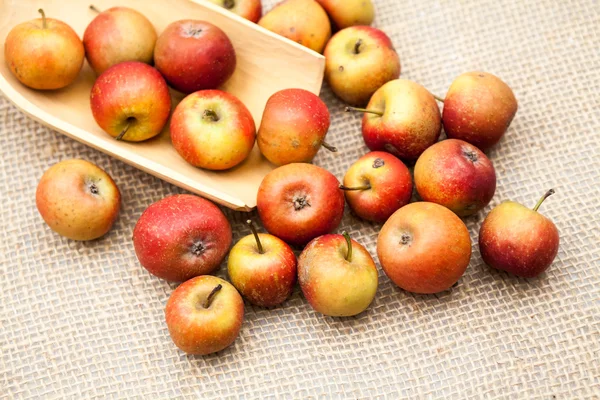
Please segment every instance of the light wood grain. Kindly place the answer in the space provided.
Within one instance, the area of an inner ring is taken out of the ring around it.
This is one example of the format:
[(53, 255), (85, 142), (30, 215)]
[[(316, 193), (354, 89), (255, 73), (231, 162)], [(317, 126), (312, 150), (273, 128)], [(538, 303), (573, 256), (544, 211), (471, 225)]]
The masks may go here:
[[(54, 91), (35, 91), (24, 86), (8, 71), (2, 50), (0, 54), (0, 91), (19, 108), (36, 120), (64, 134), (160, 178), (231, 208), (239, 210), (251, 210), (256, 204), (256, 193), (261, 180), (274, 167), (260, 155), (256, 146), (248, 159), (238, 167), (224, 172), (214, 172), (198, 169), (186, 163), (176, 152), (170, 142), (168, 127), (156, 138), (140, 143), (117, 142), (98, 127), (92, 116), (89, 104), (89, 95), (95, 76), (86, 62), (77, 80), (66, 88)], [(131, 7), (143, 13), (155, 26), (159, 34), (172, 21), (189, 18), (205, 20), (218, 26), (226, 32), (234, 44), (237, 55), (237, 70), (222, 89), (234, 94), (244, 102), (251, 112), (258, 127), (267, 99), (278, 90), (293, 87), (306, 89), (316, 94), (320, 92), (324, 68), (324, 57), (262, 28), (219, 7), (202, 0), (164, 0), (151, 2), (140, 0), (94, 0), (94, 5), (103, 10), (116, 5)], [(69, 24), (81, 37), (87, 25), (96, 16), (85, 0), (0, 0), (0, 39), (3, 44), (7, 34), (14, 25), (38, 17), (37, 8), (44, 8), (47, 16), (59, 19)], [(183, 95), (172, 90), (173, 108)]]

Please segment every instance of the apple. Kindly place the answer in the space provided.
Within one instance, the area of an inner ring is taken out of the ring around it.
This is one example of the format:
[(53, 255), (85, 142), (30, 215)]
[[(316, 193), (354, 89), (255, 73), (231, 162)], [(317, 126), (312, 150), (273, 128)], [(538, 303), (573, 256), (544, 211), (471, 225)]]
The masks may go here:
[(278, 237), (291, 245), (302, 246), (317, 237), (331, 232), (339, 226), (342, 218), (345, 204), (343, 192), (339, 188), (339, 183), (335, 176), (326, 170), (315, 165), (303, 163), (293, 163), (279, 167), (268, 173), (260, 184), (257, 196), (257, 210), (265, 228), (268, 232)]
[(331, 35), (331, 27), (329, 19), (324, 9), (315, 0), (287, 0), (278, 4), (264, 16), (259, 20), (258, 24), (263, 27), (273, 32), (285, 37), (319, 53), (322, 53), (325, 46)]
[(262, 154), (272, 163), (278, 166), (293, 163), (302, 162), (307, 163), (311, 162), (322, 145), (331, 151), (338, 151), (324, 141), (330, 125), (330, 116), (327, 106), (318, 96), (306, 90), (300, 89), (286, 89), (275, 93), (268, 100), (264, 110), (260, 127), (258, 132), (257, 143)]
[(479, 247), (484, 262), (494, 268), (506, 271), (515, 275), (526, 278), (536, 277), (548, 269), (557, 255), (559, 244), (559, 232), (552, 221), (538, 212), (539, 207), (546, 198), (555, 193), (552, 188), (541, 198), (532, 210), (516, 202), (508, 201), (501, 204), (492, 210), (487, 216), (481, 226), (479, 234)]
[(518, 109), (517, 101), (511, 88), (499, 78), (489, 73), (483, 72), (470, 72), (459, 76), (451, 85), (444, 100), (443, 119), (444, 129), (448, 137), (467, 141), (484, 151), (497, 143), (505, 133), (513, 119)]
[(409, 203), (412, 195), (413, 184), (409, 170), (401, 161), (391, 154), (384, 152), (372, 152), (363, 156), (352, 165), (345, 174), (343, 184), (339, 187), (344, 191), (347, 202), (356, 215), (365, 220), (383, 223), (398, 209)]
[(111, 228), (119, 213), (121, 196), (118, 188), (110, 176), (100, 168), (92, 163), (78, 159), (72, 159), (59, 162), (48, 169), (43, 175), (37, 186), (36, 195), (36, 207), (44, 220), (52, 230), (63, 236), (75, 240), (83, 241), (96, 239), (106, 234)]
[(257, 23), (262, 15), (262, 7), (261, 0), (207, 0), (212, 3), (220, 6), (252, 22)]
[(46, 18), (43, 10), (39, 8), (40, 18), (19, 24), (12, 28), (5, 39), (4, 55), (7, 65), (14, 76), (23, 84), (31, 88), (44, 90), (59, 89), (65, 87), (74, 81), (78, 76), (84, 61), (84, 47), (80, 39), (70, 26), (56, 19)]
[(411, 162), (415, 161), (427, 148), (436, 143), (441, 132), (441, 117), (439, 108), (433, 95), (420, 85), (409, 80), (399, 79), (387, 83), (377, 90), (371, 99), (366, 109), (347, 107), (345, 111), (356, 111), (365, 113), (362, 123), (362, 131), (365, 144), (373, 151), (386, 151), (404, 160)]
[(142, 266), (155, 276), (169, 281), (182, 282), (196, 276), (208, 274), (216, 270), (224, 259), (231, 245), (232, 233), (229, 221), (218, 207), (209, 201), (193, 195), (182, 194), (167, 197), (149, 206), (142, 214), (135, 226), (133, 233), (133, 242), (136, 254)]
[(337, 29), (343, 29), (351, 26), (360, 25), (371, 25), (375, 16), (375, 12), (373, 4), (371, 0), (316, 0), (325, 10)]
[(259, 234), (249, 219), (247, 222), (253, 234), (243, 237), (231, 250), (228, 261), (228, 274), (232, 283), (247, 300), (253, 304), (263, 307), (272, 307), (283, 303), (292, 293), (297, 277), (297, 262), (295, 254), (289, 246), (279, 238), (269, 234)]
[(165, 311), (165, 318), (170, 335), (176, 346), (187, 354), (198, 355), (206, 355), (220, 351), (231, 345), (238, 336), (244, 319), (244, 305), (242, 297), (231, 284), (217, 277), (211, 276), (198, 276), (183, 283), (174, 290), (167, 303)]
[[(99, 13), (86, 28), (83, 37), (83, 43), (88, 62), (98, 76), (112, 65), (127, 61), (137, 61), (149, 64), (153, 63), (153, 56), (154, 48), (157, 38), (156, 30), (147, 18), (137, 11), (126, 7), (113, 7)], [(97, 10), (92, 5), (92, 9)]]
[(458, 216), (445, 207), (430, 202), (417, 202), (406, 205), (394, 213), (383, 226), (379, 234), (377, 244), (377, 252), (382, 267), (387, 276), (397, 285), (406, 291), (423, 294), (432, 294), (446, 290), (453, 286), (464, 273), (470, 261), (471, 253), (471, 242), (467, 228)]
[(399, 77), (401, 69), (400, 60), (389, 37), (381, 30), (367, 26), (354, 26), (342, 30), (336, 33), (327, 44), (324, 53), (326, 60), (325, 77), (334, 93), (343, 101), (354, 106), (364, 106), (378, 89), (386, 83)]
[(225, 83), (234, 73), (236, 65), (236, 52), (228, 36), (219, 28), (208, 22), (188, 19), (174, 22), (167, 26), (157, 39), (154, 54), (155, 65), (171, 86), (177, 90), (186, 94), (207, 89), (216, 89)]
[(366, 249), (344, 232), (343, 235), (331, 234), (321, 236), (310, 242), (302, 252), (298, 261), (298, 274), (300, 287), (307, 300), (314, 310), (325, 315), (337, 317), (353, 316), (362, 312), (370, 305), (374, 298), (378, 287), (378, 272), (372, 257)]
[(172, 116), (170, 126), (171, 140), (176, 151), (189, 163), (197, 167), (213, 170), (223, 170), (231, 168), (239, 164), (247, 158), (254, 146), (256, 135), (255, 123), (251, 114), (242, 102), (233, 95), (219, 90), (204, 90), (190, 94), (179, 103)]
[(462, 217), (473, 215), (483, 208), (490, 202), (494, 195), (496, 187), (496, 176), (494, 167), (486, 155), (476, 147), (466, 142), (455, 139), (449, 139), (437, 143), (426, 150), (417, 161), (414, 170), (415, 185), (418, 193), (423, 200), (443, 205)]

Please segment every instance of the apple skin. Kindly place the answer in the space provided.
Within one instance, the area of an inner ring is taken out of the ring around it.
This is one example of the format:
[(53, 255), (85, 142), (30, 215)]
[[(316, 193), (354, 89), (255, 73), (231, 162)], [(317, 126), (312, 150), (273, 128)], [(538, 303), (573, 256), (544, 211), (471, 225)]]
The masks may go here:
[(171, 109), (171, 99), (166, 82), (156, 69), (144, 63), (133, 61), (129, 61), (112, 66), (98, 77), (91, 90), (90, 101), (93, 116), (100, 127), (112, 137), (118, 138), (125, 128), (129, 127), (121, 140), (136, 142), (146, 140), (159, 134), (167, 122)]
[(524, 278), (533, 278), (547, 270), (557, 255), (559, 246), (559, 233), (553, 222), (538, 212), (528, 208), (516, 202), (508, 201), (497, 206), (488, 214), (481, 226), (479, 234), (479, 246), (482, 257), (485, 263), (494, 268), (505, 271)]
[[(174, 290), (167, 303), (165, 311), (165, 318), (170, 335), (175, 345), (181, 350), (188, 354), (197, 355), (206, 355), (220, 351), (231, 345), (239, 335), (244, 317), (244, 305), (242, 297), (231, 284), (217, 277), (211, 276), (198, 276), (183, 283)], [(204, 303), (214, 288), (221, 284), (221, 289), (215, 293), (208, 308), (204, 308)]]
[(382, 267), (387, 276), (399, 287), (410, 292), (422, 294), (432, 294), (446, 290), (456, 283), (464, 273), (470, 261), (471, 253), (471, 242), (467, 228), (460, 218), (446, 208), (435, 203), (419, 202), (409, 204), (396, 211), (384, 225), (379, 234), (377, 244), (377, 252)]
[(74, 240), (83, 241), (96, 239), (106, 234), (110, 229), (117, 218), (120, 208), (121, 195), (118, 188), (110, 176), (104, 171), (92, 163), (78, 159), (73, 159), (60, 162), (49, 168), (43, 175), (37, 186), (36, 195), (36, 206), (42, 217), (51, 229), (61, 235)]
[(83, 44), (88, 62), (98, 76), (111, 66), (127, 61), (137, 61), (149, 64), (153, 62), (154, 47), (157, 39), (157, 34), (155, 29), (148, 19), (140, 13), (130, 8), (124, 7), (112, 7), (98, 14), (87, 27), (83, 36)]
[(373, 151), (386, 151), (408, 162), (414, 162), (429, 147), (438, 141), (442, 126), (439, 108), (433, 95), (420, 85), (409, 80), (399, 79), (387, 83), (375, 92), (368, 105), (367, 109), (383, 113), (383, 116), (365, 112), (362, 123), (362, 131), (365, 144)]
[(503, 136), (513, 119), (518, 109), (518, 104), (513, 92), (509, 86), (497, 77), (489, 73), (483, 72), (470, 72), (459, 76), (451, 85), (444, 100), (443, 119), (444, 129), (448, 137), (466, 141), (485, 151), (497, 143)]
[(302, 163), (292, 163), (275, 169), (265, 176), (259, 188), (257, 196), (257, 210), (266, 230), (289, 244), (296, 246), (303, 246), (316, 237), (332, 232), (338, 227), (342, 219), (345, 203), (343, 193), (335, 176), (326, 170), (315, 165)]
[(255, 237), (251, 235), (246, 236), (236, 243), (229, 254), (228, 265), (228, 272), (231, 282), (248, 301), (255, 305), (262, 307), (272, 307), (283, 303), (292, 293), (297, 277), (297, 262), (295, 254), (289, 246), (279, 238), (269, 234), (258, 234), (263, 250), (263, 254), (259, 251)]
[(230, 11), (252, 22), (257, 23), (260, 19), (262, 15), (262, 5), (261, 0), (207, 0), (210, 2), (225, 8)]
[(236, 65), (236, 53), (232, 43), (226, 34), (219, 28), (208, 22), (188, 19), (174, 22), (167, 26), (157, 39), (154, 54), (155, 65), (171, 86), (181, 92), (187, 94), (206, 89), (215, 89), (221, 86), (233, 75)]
[(344, 236), (336, 234), (327, 234), (312, 240), (301, 253), (298, 262), (298, 272), (300, 287), (307, 300), (314, 310), (328, 316), (341, 317), (354, 316), (364, 311), (370, 305), (374, 298), (378, 287), (378, 273), (374, 262), (368, 251), (356, 241), (352, 240), (352, 258), (349, 262), (346, 257), (348, 253), (348, 246)]
[(255, 143), (256, 133), (255, 123), (251, 114), (242, 102), (233, 95), (219, 90), (204, 90), (190, 94), (179, 103), (172, 116), (170, 126), (171, 140), (176, 151), (189, 163), (197, 167), (213, 170), (223, 170), (231, 168), (241, 163), (248, 157)]
[(219, 208), (209, 201), (194, 195), (181, 194), (167, 197), (149, 206), (141, 215), (133, 231), (133, 242), (136, 254), (142, 266), (155, 276), (169, 281), (182, 282), (196, 276), (208, 274), (216, 270), (224, 259), (232, 243), (232, 231), (228, 220)]
[(337, 32), (328, 43), (324, 52), (326, 58), (325, 77), (334, 93), (344, 102), (354, 106), (364, 106), (378, 89), (387, 82), (397, 79), (400, 75), (401, 67), (400, 60), (389, 37), (381, 30), (368, 26), (353, 26)]
[(46, 90), (59, 89), (67, 86), (77, 78), (83, 64), (85, 54), (83, 45), (80, 39), (70, 26), (61, 21), (46, 17), (47, 28), (43, 28), (43, 19), (39, 18), (19, 24), (12, 28), (5, 40), (4, 54), (7, 65), (14, 76), (23, 84), (34, 89)]
[(302, 89), (286, 89), (275, 93), (267, 101), (258, 133), (257, 142), (261, 152), (270, 162), (278, 166), (301, 162), (308, 163), (312, 161), (321, 147), (330, 125), (330, 114), (326, 105), (317, 95)]
[(346, 201), (357, 216), (368, 221), (383, 223), (398, 209), (409, 203), (412, 195), (413, 185), (410, 171), (401, 161), (391, 154), (384, 152), (372, 152), (363, 156), (352, 165), (347, 171), (342, 184), (347, 188), (355, 188), (363, 186), (370, 186), (370, 189), (362, 190), (345, 190)]
[(270, 11), (259, 20), (258, 24), (263, 27), (271, 31), (287, 38), (321, 54), (331, 36), (331, 25), (326, 12), (315, 0), (287, 0), (278, 4)]
[(445, 206), (461, 217), (473, 215), (488, 205), (495, 193), (496, 187), (496, 176), (494, 167), (485, 154), (476, 147), (466, 142), (455, 139), (449, 139), (437, 143), (426, 150), (417, 161), (414, 171), (415, 186), (422, 200), (436, 203)]
[(351, 26), (361, 25), (363, 26), (372, 24), (375, 16), (375, 12), (373, 4), (371, 0), (316, 0), (325, 10), (331, 19), (337, 29), (344, 29)]

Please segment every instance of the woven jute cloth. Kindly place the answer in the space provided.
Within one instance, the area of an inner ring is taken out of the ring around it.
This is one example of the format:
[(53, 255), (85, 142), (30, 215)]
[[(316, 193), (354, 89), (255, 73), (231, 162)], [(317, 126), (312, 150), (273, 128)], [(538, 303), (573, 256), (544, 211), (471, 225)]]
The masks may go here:
[[(412, 295), (395, 287), (381, 271), (377, 297), (367, 311), (354, 318), (334, 319), (314, 313), (297, 289), (285, 304), (269, 311), (246, 304), (245, 320), (238, 340), (228, 349), (207, 357), (185, 356), (170, 340), (164, 318), (165, 303), (176, 286), (153, 277), (138, 264), (131, 241), (133, 227), (143, 210), (154, 201), (182, 190), (54, 132), (26, 117), (0, 97), (0, 397), (4, 399), (61, 398), (338, 398), (567, 399), (600, 398), (600, 146), (600, 5), (597, 1), (553, 0), (519, 1), (376, 0), (377, 25), (391, 37), (402, 59), (402, 77), (415, 80), (442, 97), (454, 78), (465, 71), (484, 70), (502, 77), (515, 91), (520, 109), (506, 136), (489, 154), (497, 170), (498, 186), (492, 203), (481, 213), (465, 220), (473, 242), (473, 257), (465, 274), (453, 290), (433, 296)], [(35, 207), (36, 182), (50, 165), (68, 158), (85, 158), (104, 168), (114, 178), (122, 193), (122, 212), (113, 230), (100, 240), (79, 244), (56, 235), (44, 224)], [(490, 208), (509, 198), (530, 206), (551, 186), (558, 191), (540, 209), (557, 224), (561, 237), (560, 251), (552, 267), (538, 279), (523, 280), (489, 268), (482, 262), (477, 245), (479, 225)], [(343, 113), (343, 106), (325, 86), (321, 94), (333, 113), (329, 141), (341, 149), (337, 155), (322, 150), (315, 161), (341, 178), (351, 163), (367, 151), (360, 133), (360, 116)], [(379, 225), (361, 222), (347, 210), (341, 226), (375, 255)], [(235, 240), (250, 233), (244, 223), (249, 214), (225, 211), (233, 225)], [(217, 274), (226, 277), (225, 263)]]

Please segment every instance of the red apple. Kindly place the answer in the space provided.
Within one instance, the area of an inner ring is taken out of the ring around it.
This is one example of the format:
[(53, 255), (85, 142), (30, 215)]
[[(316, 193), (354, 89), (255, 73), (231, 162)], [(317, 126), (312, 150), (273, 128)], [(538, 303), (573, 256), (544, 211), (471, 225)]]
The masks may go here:
[(300, 286), (304, 295), (314, 310), (325, 315), (339, 317), (353, 316), (362, 312), (370, 305), (374, 298), (378, 287), (378, 272), (372, 257), (366, 249), (344, 232), (343, 235), (330, 234), (319, 237), (310, 242), (300, 255), (298, 265), (298, 273)]
[(373, 21), (375, 16), (375, 12), (373, 4), (371, 0), (316, 0), (326, 11), (337, 29), (343, 29), (351, 26), (362, 25), (370, 25)]
[(448, 289), (455, 284), (464, 273), (470, 261), (471, 253), (471, 243), (467, 227), (456, 215), (446, 208), (434, 203), (418, 202), (406, 205), (394, 213), (383, 226), (377, 241), (377, 252), (383, 270), (392, 281), (401, 288), (410, 292), (425, 294), (437, 293)]
[(383, 223), (398, 209), (409, 203), (412, 195), (413, 184), (409, 170), (401, 161), (391, 154), (384, 152), (372, 152), (363, 156), (350, 167), (346, 173), (341, 189), (344, 190), (347, 202), (356, 215), (366, 220)]
[(261, 0), (207, 0), (222, 7), (238, 15), (255, 23), (258, 22), (262, 15), (262, 7)]
[(269, 161), (278, 166), (298, 162), (310, 163), (322, 145), (333, 151), (337, 151), (324, 142), (330, 123), (330, 116), (327, 106), (317, 95), (302, 89), (284, 89), (271, 96), (266, 104), (258, 134), (257, 142), (262, 153)]
[(508, 128), (514, 117), (518, 108), (517, 100), (509, 86), (497, 77), (491, 74), (483, 72), (471, 72), (459, 76), (451, 85), (444, 101), (443, 120), (444, 129), (448, 137), (466, 141), (485, 151), (497, 143), (502, 137)]
[(548, 269), (557, 255), (559, 244), (559, 233), (553, 222), (538, 212), (539, 207), (546, 198), (555, 193), (550, 189), (539, 201), (532, 210), (518, 203), (510, 201), (502, 203), (491, 211), (487, 216), (481, 226), (479, 236), (479, 246), (482, 257), (485, 263), (497, 269), (506, 271), (515, 275), (526, 278), (536, 277)]
[(415, 185), (418, 193), (423, 200), (443, 205), (462, 217), (474, 214), (485, 207), (493, 198), (496, 187), (496, 180), (495, 169), (487, 156), (476, 147), (464, 141), (453, 139), (449, 139), (437, 143), (425, 151), (418, 160), (415, 166), (414, 173)]
[(232, 232), (228, 220), (218, 207), (209, 201), (193, 195), (182, 194), (167, 197), (149, 206), (140, 217), (133, 231), (133, 241), (136, 254), (142, 266), (155, 276), (170, 281), (182, 282), (199, 275), (209, 274), (218, 268), (225, 257), (231, 245), (232, 239)]
[(111, 66), (127, 61), (137, 61), (149, 64), (153, 63), (153, 56), (154, 48), (157, 38), (156, 30), (147, 18), (135, 10), (125, 7), (113, 7), (99, 13), (86, 28), (83, 37), (86, 57), (93, 70), (99, 75)]
[(182, 20), (171, 23), (158, 37), (154, 53), (155, 66), (163, 75), (169, 84), (177, 90), (187, 94), (200, 90), (217, 88), (226, 82), (234, 72), (236, 65), (236, 55), (235, 50), (228, 36), (219, 28), (208, 22), (196, 20)]
[(349, 107), (345, 110), (365, 112), (362, 123), (362, 131), (365, 144), (373, 151), (386, 151), (404, 160), (415, 161), (427, 148), (436, 143), (441, 132), (441, 118), (439, 108), (433, 95), (420, 85), (411, 81), (399, 79), (387, 83), (378, 90), (371, 99), (366, 109), (360, 109)]
[(243, 103), (233, 95), (219, 90), (204, 90), (190, 94), (179, 103), (172, 116), (170, 126), (171, 139), (174, 147), (181, 156), (189, 163), (197, 167), (213, 170), (223, 170), (231, 168), (239, 164), (247, 158), (254, 146), (256, 134), (255, 124), (252, 116)]
[(36, 205), (42, 217), (51, 229), (63, 236), (75, 240), (91, 240), (101, 237), (110, 230), (119, 213), (121, 196), (119, 190), (110, 176), (104, 171), (92, 163), (82, 160), (74, 159), (60, 162), (54, 165), (45, 172), (37, 186), (36, 197)]
[(324, 53), (326, 58), (325, 77), (334, 93), (345, 102), (357, 106), (364, 106), (375, 92), (384, 84), (399, 77), (401, 69), (400, 60), (389, 37), (379, 29), (367, 26), (354, 26), (342, 30), (335, 34), (328, 43)]
[(168, 300), (165, 312), (166, 323), (171, 337), (176, 346), (186, 353), (196, 355), (206, 355), (220, 351), (231, 345), (238, 336), (243, 322), (244, 314), (244, 306), (243, 299), (231, 284), (217, 277), (211, 276), (199, 276), (189, 280), (177, 287)]
[(146, 140), (159, 134), (168, 120), (171, 108), (171, 100), (168, 88), (165, 81), (158, 71), (145, 63), (130, 61), (112, 66), (99, 76), (92, 87), (90, 99), (92, 113), (99, 126), (110, 135), (117, 139), (135, 142)]
[(39, 8), (42, 18), (36, 19), (16, 25), (8, 34), (5, 41), (4, 57), (11, 72), (22, 84), (34, 89), (57, 89), (65, 87), (74, 81), (78, 76), (84, 61), (84, 47), (80, 39), (70, 26), (61, 21), (45, 17), (43, 10)]
[(290, 244), (298, 246), (304, 245), (316, 237), (329, 233), (337, 228), (341, 221), (344, 209), (344, 196), (334, 175), (322, 168), (311, 164), (299, 163), (293, 163), (275, 169), (265, 176), (259, 188), (257, 199), (257, 207), (258, 213), (267, 231)]
[(279, 238), (269, 234), (258, 234), (249, 219), (248, 222), (253, 234), (243, 237), (231, 250), (228, 260), (228, 274), (232, 283), (248, 301), (258, 306), (265, 307), (271, 307), (283, 303), (292, 293), (297, 278), (297, 262), (295, 254), (289, 246)]

